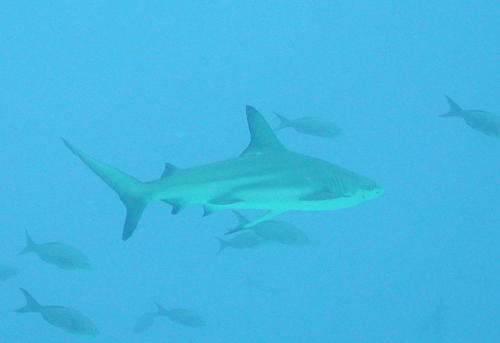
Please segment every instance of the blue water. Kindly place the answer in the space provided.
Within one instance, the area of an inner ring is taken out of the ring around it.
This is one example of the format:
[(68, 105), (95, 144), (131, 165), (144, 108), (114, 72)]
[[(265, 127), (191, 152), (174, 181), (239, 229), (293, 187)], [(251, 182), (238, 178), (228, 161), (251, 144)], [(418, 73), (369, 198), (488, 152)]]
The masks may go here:
[[(93, 319), (101, 333), (93, 342), (484, 342), (500, 341), (500, 141), (470, 129), (459, 120), (437, 118), (448, 109), (443, 94), (450, 94), (461, 106), (500, 112), (500, 24), (500, 3), (493, 1), (314, 1), (203, 1), (37, 2), (3, 1), (0, 12), (1, 123), (0, 128), (1, 223), (0, 263), (19, 267), (20, 275), (0, 283), (0, 343), (89, 342), (49, 325), (38, 315), (12, 312), (25, 304), (18, 287), (27, 288), (41, 303), (74, 307)], [(278, 136), (289, 149), (337, 163), (376, 180), (386, 191), (382, 197), (345, 210), (326, 212), (289, 212), (279, 217), (306, 232), (312, 243), (304, 247), (268, 245), (245, 251), (229, 250), (218, 255), (216, 238), (237, 222), (229, 211), (202, 218), (199, 206), (190, 206), (174, 217), (166, 205), (158, 202), (147, 208), (136, 234), (127, 242), (120, 241), (124, 210), (115, 194), (66, 149), (59, 139), (65, 136), (88, 153), (145, 181), (160, 177), (165, 161), (184, 168), (237, 156), (249, 143), (244, 110), (246, 103), (257, 107), (274, 127), (277, 123), (273, 110), (294, 118), (311, 115), (331, 119), (344, 129), (343, 136), (329, 140), (283, 130)], [(17, 256), (24, 245), (25, 228), (37, 242), (60, 241), (80, 248), (93, 262), (94, 270), (81, 272), (61, 270), (30, 255)], [(134, 323), (143, 313), (155, 311), (154, 303), (191, 309), (206, 318), (207, 326), (193, 329), (161, 318), (143, 335), (132, 334)], [(439, 333), (424, 328), (441, 301), (444, 305)]]

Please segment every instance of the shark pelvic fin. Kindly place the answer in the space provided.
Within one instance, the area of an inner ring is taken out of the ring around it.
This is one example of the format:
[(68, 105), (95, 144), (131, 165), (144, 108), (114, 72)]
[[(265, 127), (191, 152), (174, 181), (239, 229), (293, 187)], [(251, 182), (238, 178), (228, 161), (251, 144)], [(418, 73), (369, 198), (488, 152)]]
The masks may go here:
[(246, 112), (248, 125), (251, 137), (250, 143), (241, 155), (250, 154), (261, 154), (270, 151), (281, 150), (285, 150), (285, 148), (276, 136), (272, 129), (260, 113), (252, 106), (246, 106)]
[(162, 201), (172, 206), (171, 214), (175, 215), (177, 214), (185, 208), (186, 204), (184, 201), (177, 199), (167, 199), (169, 200), (164, 200)]

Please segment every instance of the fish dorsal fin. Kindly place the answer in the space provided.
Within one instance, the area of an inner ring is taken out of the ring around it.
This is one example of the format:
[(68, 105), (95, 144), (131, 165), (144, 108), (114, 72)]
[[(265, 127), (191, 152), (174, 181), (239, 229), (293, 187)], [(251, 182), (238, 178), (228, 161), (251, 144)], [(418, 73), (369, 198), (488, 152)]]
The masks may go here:
[(164, 171), (163, 172), (161, 176), (161, 179), (168, 177), (172, 175), (180, 169), (169, 163), (165, 163)]
[(246, 110), (247, 120), (251, 138), (248, 147), (243, 151), (242, 155), (251, 154), (262, 154), (270, 151), (283, 150), (285, 149), (281, 142), (279, 141), (274, 132), (260, 113), (253, 107), (247, 105)]

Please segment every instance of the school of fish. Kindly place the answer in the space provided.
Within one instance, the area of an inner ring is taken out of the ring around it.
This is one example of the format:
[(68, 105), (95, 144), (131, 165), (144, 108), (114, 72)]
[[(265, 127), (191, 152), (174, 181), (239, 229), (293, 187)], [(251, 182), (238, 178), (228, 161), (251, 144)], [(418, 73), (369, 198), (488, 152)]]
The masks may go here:
[[(273, 130), (261, 114), (254, 107), (246, 106), (246, 113), (251, 142), (239, 156), (197, 167), (182, 169), (166, 163), (160, 179), (144, 182), (86, 154), (64, 139), (64, 145), (112, 189), (117, 193), (127, 211), (121, 238), (127, 241), (134, 233), (148, 203), (162, 201), (172, 207), (171, 213), (176, 214), (189, 204), (202, 205), (205, 216), (217, 211), (232, 210), (238, 224), (226, 233), (227, 237), (216, 237), (219, 244), (219, 254), (227, 249), (241, 250), (252, 249), (268, 244), (297, 247), (309, 244), (310, 240), (307, 234), (290, 223), (273, 219), (286, 211), (337, 210), (354, 206), (379, 197), (384, 193), (384, 188), (372, 180), (340, 166), (286, 149), (276, 135), (275, 131), (289, 128), (303, 134), (332, 139), (343, 133), (340, 127), (327, 119), (316, 117), (289, 119), (277, 113), (280, 123)], [(23, 287), (21, 291), (26, 304), (15, 311), (19, 313), (37, 313), (49, 324), (71, 334), (94, 337), (101, 331), (92, 320), (75, 308), (57, 305), (42, 305)], [(33, 253), (41, 261), (66, 271), (83, 271), (92, 272), (92, 261), (78, 248), (59, 242), (36, 243), (25, 230), (25, 246), (18, 255)], [(138, 317), (131, 331), (136, 334), (145, 333), (159, 318), (166, 317), (172, 322), (188, 327), (202, 327), (208, 325), (203, 316), (190, 309), (180, 308), (167, 309), (155, 302), (155, 311), (145, 313)], [(500, 115), (480, 110), (465, 110), (447, 95), (449, 110), (439, 117), (461, 117), (469, 127), (491, 137), (500, 138)], [(424, 326), (422, 332), (433, 331), (437, 336), (441, 331), (444, 309), (441, 301)], [(20, 274), (19, 268), (8, 264), (0, 264), (0, 281), (6, 282)], [(255, 219), (248, 219), (241, 210), (265, 210), (265, 214)], [(247, 283), (253, 287), (272, 295), (276, 290), (258, 284), (248, 278)]]

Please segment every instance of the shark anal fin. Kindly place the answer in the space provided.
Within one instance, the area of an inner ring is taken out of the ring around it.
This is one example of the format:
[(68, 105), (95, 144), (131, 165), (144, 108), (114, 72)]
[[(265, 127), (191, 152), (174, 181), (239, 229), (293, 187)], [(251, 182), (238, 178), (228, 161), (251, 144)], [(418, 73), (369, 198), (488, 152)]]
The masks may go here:
[(171, 214), (174, 215), (178, 214), (186, 205), (182, 200), (174, 199), (167, 199), (169, 200), (164, 200), (162, 201), (172, 206)]
[(237, 226), (235, 229), (230, 230), (225, 233), (225, 235), (227, 235), (247, 229), (248, 229), (258, 224), (269, 220), (285, 212), (286, 211), (280, 210), (271, 210), (267, 212), (267, 213), (260, 217), (252, 221), (248, 221), (246, 224)]

